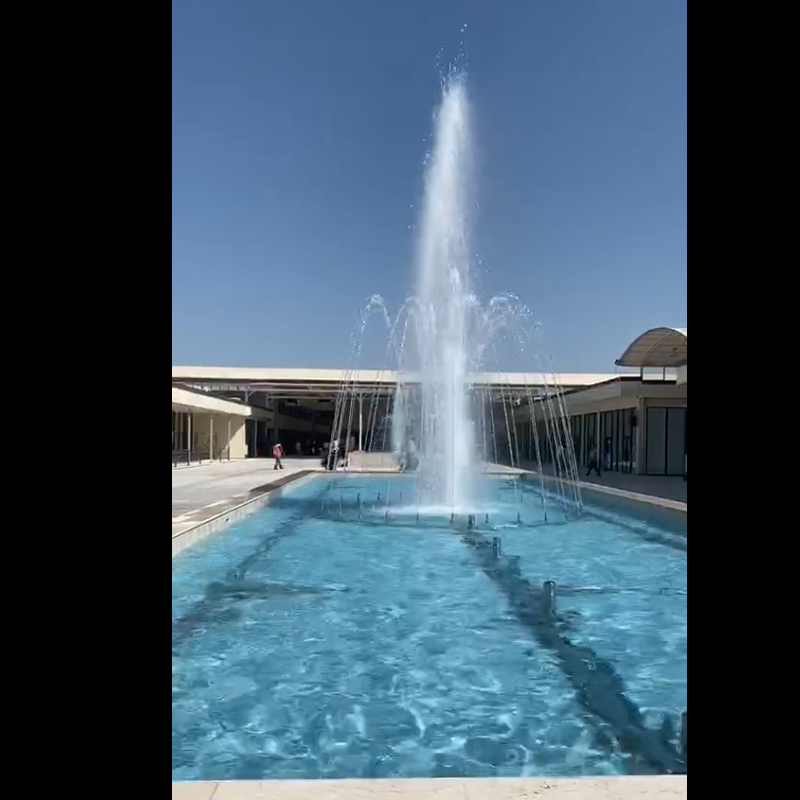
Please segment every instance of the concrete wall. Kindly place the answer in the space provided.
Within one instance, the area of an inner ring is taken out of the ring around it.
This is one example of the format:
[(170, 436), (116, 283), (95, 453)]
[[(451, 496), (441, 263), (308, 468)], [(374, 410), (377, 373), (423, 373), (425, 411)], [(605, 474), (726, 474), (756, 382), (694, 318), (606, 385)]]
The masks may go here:
[(643, 398), (643, 407), (687, 407), (687, 399), (678, 397), (653, 397), (649, 398)]
[[(191, 454), (193, 459), (217, 458), (229, 455), (230, 458), (244, 458), (247, 454), (245, 421), (249, 419), (263, 421), (272, 415), (261, 409), (203, 392), (194, 391), (173, 386), (172, 391), (173, 412), (177, 412), (180, 418), (178, 428), (186, 433), (191, 428)], [(173, 446), (184, 447), (185, 437), (173, 437)], [(191, 417), (191, 422), (187, 422), (187, 415)]]
[(245, 420), (237, 420), (238, 424), (231, 423), (231, 437), (228, 443), (230, 447), (230, 458), (244, 458), (246, 454), (245, 425)]
[(260, 418), (261, 414), (260, 410), (226, 399), (218, 397), (208, 393), (194, 391), (172, 386), (172, 404), (174, 410), (205, 412), (245, 417), (256, 416)]
[[(245, 419), (222, 414), (194, 413), (192, 417), (192, 457), (197, 458), (218, 458), (223, 455), (226, 448), (230, 447), (230, 458), (244, 458), (246, 454), (245, 431)], [(213, 449), (209, 446), (213, 442)]]
[[(687, 386), (681, 385), (631, 381), (617, 381), (583, 391), (565, 395), (563, 401), (569, 416), (629, 408), (638, 408), (641, 413), (644, 409), (644, 401), (653, 406), (687, 406)], [(542, 419), (545, 413), (542, 404), (536, 404), (535, 415), (537, 419)], [(553, 406), (558, 409), (558, 403), (554, 399)]]
[[(252, 430), (248, 442), (247, 417), (196, 410), (191, 412), (179, 411), (175, 433), (187, 432), (191, 428), (191, 450), (193, 459), (204, 459), (213, 458), (227, 457), (226, 448), (230, 448), (230, 459), (245, 458), (252, 455), (255, 443)], [(311, 436), (312, 424), (310, 420), (301, 420), (268, 412), (265, 418), (251, 419), (252, 423), (258, 425), (260, 433), (259, 455), (266, 456), (275, 436), (275, 427), (273, 421), (277, 415), (279, 423), (280, 438), (285, 439), (284, 444), (288, 451), (294, 444), (293, 434)], [(329, 427), (318, 422), (314, 428), (314, 435), (321, 443), (329, 433)], [(179, 435), (173, 438), (173, 449), (181, 447), (186, 438)], [(187, 423), (187, 416), (191, 416), (191, 422)]]

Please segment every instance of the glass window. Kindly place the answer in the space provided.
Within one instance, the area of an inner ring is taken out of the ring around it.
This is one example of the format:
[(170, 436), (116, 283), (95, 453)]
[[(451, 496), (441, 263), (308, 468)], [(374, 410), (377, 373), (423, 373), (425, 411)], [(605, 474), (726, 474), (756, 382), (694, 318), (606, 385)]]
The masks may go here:
[(577, 415), (570, 418), (570, 420), (573, 444), (576, 460), (579, 465), (581, 462), (580, 457), (581, 447), (581, 415)]
[(683, 475), (685, 470), (687, 409), (683, 407), (655, 407), (647, 409), (646, 420), (646, 473), (653, 475), (668, 475), (672, 476)]
[(667, 452), (666, 442), (667, 438), (667, 409), (662, 407), (647, 408), (646, 421), (646, 473), (652, 475), (665, 475), (667, 470), (666, 458)]
[(634, 409), (627, 409), (623, 410), (622, 442), (621, 456), (622, 462), (621, 467), (621, 471), (628, 473), (633, 472), (633, 432), (634, 434), (633, 421)]
[(601, 469), (611, 471), (612, 454), (613, 412), (601, 412), (600, 419), (599, 452), (601, 465)]
[(586, 446), (587, 462), (589, 454), (597, 445), (597, 414), (588, 414), (586, 417)]
[(684, 475), (684, 462), (686, 450), (686, 408), (668, 408), (667, 413), (666, 470), (667, 475)]

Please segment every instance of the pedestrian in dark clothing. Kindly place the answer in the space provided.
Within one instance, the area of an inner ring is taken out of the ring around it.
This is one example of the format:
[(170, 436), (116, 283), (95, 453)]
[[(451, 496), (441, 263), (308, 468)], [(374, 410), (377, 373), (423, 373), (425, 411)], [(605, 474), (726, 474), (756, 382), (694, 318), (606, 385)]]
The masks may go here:
[(586, 476), (589, 477), (594, 470), (599, 478), (601, 474), (599, 462), (598, 450), (596, 446), (593, 446), (590, 451), (589, 456), (588, 470)]

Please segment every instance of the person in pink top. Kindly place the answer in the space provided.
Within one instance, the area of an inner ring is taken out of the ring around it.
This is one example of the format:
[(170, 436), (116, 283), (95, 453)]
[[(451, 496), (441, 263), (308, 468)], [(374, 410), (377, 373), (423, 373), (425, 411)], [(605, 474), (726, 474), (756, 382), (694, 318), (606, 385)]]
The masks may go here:
[(284, 452), (281, 444), (276, 442), (272, 449), (272, 453), (275, 460), (274, 466), (274, 470), (283, 469), (282, 459), (284, 455)]

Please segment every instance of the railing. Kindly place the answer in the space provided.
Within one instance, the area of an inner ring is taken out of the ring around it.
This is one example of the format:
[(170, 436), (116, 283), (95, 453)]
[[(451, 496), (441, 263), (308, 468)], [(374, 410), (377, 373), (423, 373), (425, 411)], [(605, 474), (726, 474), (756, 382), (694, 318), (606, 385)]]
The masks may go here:
[(190, 451), (187, 449), (182, 449), (180, 450), (172, 450), (172, 463), (173, 467), (177, 467), (179, 463), (184, 463), (188, 466), (190, 462)]
[(172, 461), (173, 467), (183, 464), (189, 466), (192, 459), (200, 464), (204, 461), (214, 460), (221, 461), (225, 460), (230, 462), (230, 444), (219, 448), (215, 446), (212, 460), (210, 447), (207, 434), (195, 437), (194, 447), (191, 450), (185, 449), (172, 450)]

